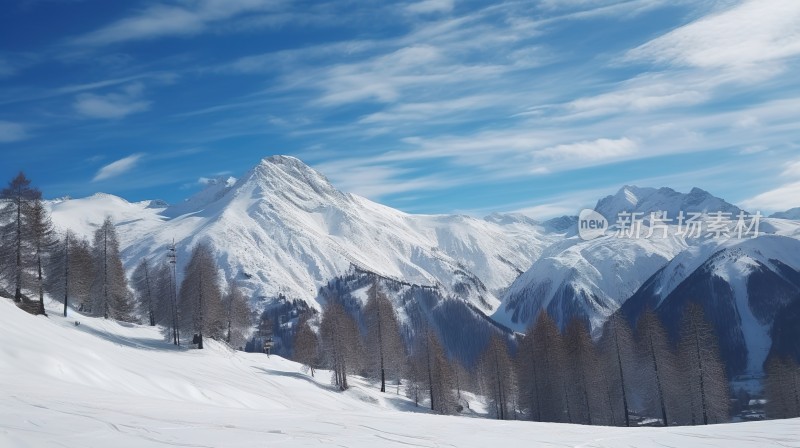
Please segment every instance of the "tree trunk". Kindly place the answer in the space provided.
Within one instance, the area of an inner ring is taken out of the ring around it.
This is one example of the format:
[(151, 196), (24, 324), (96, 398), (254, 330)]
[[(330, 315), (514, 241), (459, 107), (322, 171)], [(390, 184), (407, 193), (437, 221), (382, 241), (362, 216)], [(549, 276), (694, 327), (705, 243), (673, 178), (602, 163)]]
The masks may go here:
[(65, 271), (64, 277), (65, 275), (64, 304), (64, 309), (63, 311), (64, 317), (67, 317), (68, 304), (69, 284), (69, 233), (67, 233), (65, 241), (65, 255), (64, 259)]
[(38, 284), (39, 304), (39, 313), (46, 316), (47, 315), (45, 310), (44, 301), (43, 281), (42, 266), (41, 253), (37, 251)]
[(22, 259), (21, 255), (22, 247), (21, 214), (22, 200), (21, 198), (17, 200), (17, 215), (16, 238), (16, 245), (15, 288), (15, 302), (22, 302), (21, 284), (22, 270)]
[(616, 326), (614, 329), (614, 338), (617, 355), (618, 366), (620, 378), (624, 412), (625, 425), (629, 428), (630, 424), (629, 409), (628, 404), (625, 384), (623, 367), (622, 364), (621, 355)]

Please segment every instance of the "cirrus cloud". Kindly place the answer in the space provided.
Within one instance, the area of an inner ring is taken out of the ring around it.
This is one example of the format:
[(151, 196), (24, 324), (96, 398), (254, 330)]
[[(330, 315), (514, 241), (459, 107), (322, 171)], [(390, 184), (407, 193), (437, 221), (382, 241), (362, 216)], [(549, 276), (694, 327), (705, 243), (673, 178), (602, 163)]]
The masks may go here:
[(133, 169), (144, 155), (141, 153), (137, 153), (115, 161), (100, 168), (94, 177), (92, 181), (95, 182), (112, 178), (120, 175)]

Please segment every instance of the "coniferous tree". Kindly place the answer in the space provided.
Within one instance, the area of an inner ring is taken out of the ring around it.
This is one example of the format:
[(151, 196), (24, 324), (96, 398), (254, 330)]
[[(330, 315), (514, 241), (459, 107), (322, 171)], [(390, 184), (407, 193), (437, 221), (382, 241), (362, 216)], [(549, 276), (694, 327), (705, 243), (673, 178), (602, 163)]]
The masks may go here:
[(680, 395), (680, 381), (675, 354), (671, 349), (667, 335), (657, 315), (651, 311), (646, 311), (639, 320), (637, 326), (637, 343), (639, 351), (639, 370), (642, 392), (653, 413), (658, 416), (664, 426), (669, 426), (673, 418), (672, 412), (679, 407)]
[(41, 200), (41, 191), (31, 186), (31, 181), (21, 172), (10, 181), (7, 187), (0, 191), (0, 224), (0, 235), (2, 235), (2, 267), (4, 275), (9, 278), (14, 288), (14, 299), (17, 303), (22, 301), (24, 284), (31, 276), (27, 271), (32, 258), (33, 247), (30, 231), (26, 224), (30, 219), (30, 215), (34, 202)]
[(40, 198), (32, 200), (29, 206), (30, 207), (25, 224), (29, 235), (33, 258), (35, 264), (36, 280), (39, 303), (39, 314), (46, 314), (44, 303), (44, 280), (45, 276), (44, 271), (51, 253), (55, 248), (57, 241), (53, 225), (48, 212)]
[(111, 218), (107, 217), (95, 233), (92, 251), (93, 266), (94, 270), (91, 291), (92, 304), (91, 311), (96, 315), (123, 321), (133, 321), (134, 305), (128, 288), (124, 270), (121, 260), (118, 239), (115, 227)]
[(368, 290), (368, 300), (364, 308), (363, 313), (367, 331), (366, 347), (370, 371), (380, 377), (381, 385), (381, 392), (386, 392), (386, 383), (387, 371), (397, 379), (402, 360), (405, 359), (405, 348), (402, 338), (398, 321), (393, 307), (387, 296), (381, 290), (376, 280)]
[(298, 362), (306, 366), (310, 371), (312, 378), (315, 373), (315, 369), (319, 367), (321, 355), (319, 339), (317, 335), (312, 329), (309, 324), (309, 319), (305, 316), (300, 319), (295, 337), (293, 359)]
[(178, 299), (178, 306), (180, 318), (179, 324), (181, 329), (192, 333), (197, 336), (197, 345), (200, 350), (204, 348), (203, 337), (208, 336), (220, 340), (224, 338), (224, 310), (219, 285), (219, 274), (211, 247), (206, 243), (198, 243), (193, 250), (181, 284)]
[(683, 369), (682, 375), (685, 379), (685, 391), (689, 396), (689, 400), (684, 400), (684, 405), (688, 405), (688, 415), (681, 420), (693, 424), (701, 424), (720, 423), (728, 421), (730, 408), (730, 393), (724, 365), (721, 359), (716, 333), (711, 325), (705, 318), (702, 308), (694, 303), (690, 303), (684, 312), (681, 328), (681, 339), (679, 345), (680, 358)]
[(223, 305), (225, 316), (225, 324), (226, 328), (225, 341), (233, 346), (240, 346), (247, 338), (247, 333), (253, 324), (252, 313), (248, 301), (237, 284), (235, 280), (231, 279), (228, 283), (229, 288), (223, 299)]
[(496, 418), (502, 420), (513, 419), (515, 415), (514, 398), (516, 390), (515, 376), (512, 361), (508, 352), (508, 345), (495, 333), (491, 338), (479, 361), (479, 380), (482, 384), (481, 388), (489, 402)]

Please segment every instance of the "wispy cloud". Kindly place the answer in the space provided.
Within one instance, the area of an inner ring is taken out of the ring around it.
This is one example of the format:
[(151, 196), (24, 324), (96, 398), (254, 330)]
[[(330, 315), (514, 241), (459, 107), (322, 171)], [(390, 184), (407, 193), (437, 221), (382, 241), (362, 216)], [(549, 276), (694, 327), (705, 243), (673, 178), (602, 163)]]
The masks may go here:
[(134, 83), (126, 86), (119, 92), (104, 94), (84, 93), (77, 96), (73, 105), (75, 110), (80, 114), (89, 118), (112, 119), (119, 119), (131, 114), (148, 110), (152, 102), (142, 99), (143, 89), (143, 85), (139, 83)]
[(133, 169), (139, 162), (144, 155), (141, 153), (137, 153), (115, 161), (104, 166), (98, 170), (92, 181), (95, 182), (112, 178), (120, 175)]
[(29, 137), (26, 126), (19, 123), (0, 120), (0, 143), (7, 143), (14, 142), (26, 139)]
[(752, 210), (758, 210), (774, 212), (777, 211), (783, 211), (800, 206), (800, 159), (795, 159), (784, 163), (779, 177), (783, 179), (783, 184), (744, 200), (741, 205)]
[(705, 68), (747, 70), (766, 63), (779, 63), (787, 58), (800, 55), (800, 28), (796, 25), (800, 19), (800, 3), (792, 0), (747, 0), (727, 9), (700, 19), (664, 35), (630, 51), (627, 57), (633, 60), (644, 60), (667, 65)]
[(89, 33), (73, 39), (70, 43), (79, 46), (98, 46), (130, 41), (152, 39), (161, 37), (194, 35), (208, 30), (211, 24), (229, 19), (245, 13), (273, 9), (282, 2), (274, 0), (196, 0), (177, 4), (157, 3), (135, 12), (129, 16)]
[(452, 11), (454, 6), (454, 0), (424, 0), (417, 2), (406, 5), (405, 10), (410, 13), (417, 14), (444, 13)]

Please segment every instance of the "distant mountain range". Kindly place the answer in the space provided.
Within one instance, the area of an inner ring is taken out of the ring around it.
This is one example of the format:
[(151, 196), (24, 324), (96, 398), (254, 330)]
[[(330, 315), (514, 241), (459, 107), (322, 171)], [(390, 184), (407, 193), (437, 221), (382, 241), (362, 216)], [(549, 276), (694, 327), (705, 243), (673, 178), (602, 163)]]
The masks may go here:
[[(107, 215), (113, 218), (119, 230), (125, 265), (130, 271), (143, 256), (162, 261), (173, 239), (179, 250), (179, 272), (193, 245), (202, 240), (212, 244), (226, 279), (234, 279), (249, 291), (256, 305), (268, 306), (280, 296), (304, 301), (319, 309), (326, 302), (322, 289), (339, 288), (338, 294), (362, 301), (365, 276), (374, 276), (394, 285), (393, 300), (408, 319), (409, 300), (425, 300), (424, 316), (450, 340), (449, 349), (470, 358), (478, 350), (452, 336), (466, 325), (479, 325), (487, 331), (524, 331), (544, 308), (563, 326), (572, 317), (588, 320), (596, 332), (611, 314), (621, 309), (632, 321), (647, 306), (659, 312), (673, 331), (687, 300), (700, 301), (719, 327), (724, 325), (726, 359), (732, 372), (757, 370), (771, 346), (770, 333), (777, 309), (800, 297), (800, 225), (798, 208), (761, 219), (760, 238), (728, 241), (680, 236), (673, 222), (666, 238), (619, 238), (614, 235), (616, 216), (622, 212), (650, 213), (664, 211), (673, 219), (680, 212), (705, 212), (706, 223), (716, 211), (738, 215), (741, 209), (696, 187), (686, 194), (667, 188), (622, 187), (617, 193), (599, 200), (595, 209), (612, 224), (607, 235), (586, 242), (578, 236), (578, 217), (566, 216), (541, 222), (520, 214), (495, 214), (482, 218), (459, 215), (411, 215), (335, 189), (326, 178), (297, 159), (286, 156), (267, 157), (240, 178), (221, 178), (208, 181), (205, 189), (181, 203), (170, 205), (158, 200), (130, 203), (118, 197), (100, 193), (87, 198), (50, 201), (54, 223), (88, 237)], [(487, 338), (481, 337), (468, 344), (480, 346)], [(644, 221), (644, 232), (652, 223)]]

